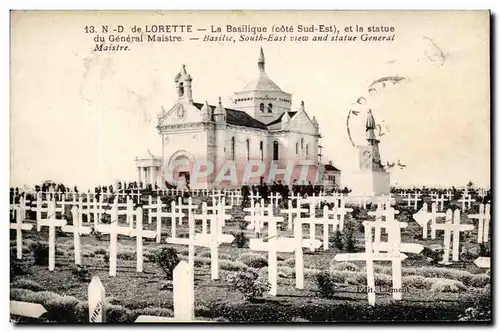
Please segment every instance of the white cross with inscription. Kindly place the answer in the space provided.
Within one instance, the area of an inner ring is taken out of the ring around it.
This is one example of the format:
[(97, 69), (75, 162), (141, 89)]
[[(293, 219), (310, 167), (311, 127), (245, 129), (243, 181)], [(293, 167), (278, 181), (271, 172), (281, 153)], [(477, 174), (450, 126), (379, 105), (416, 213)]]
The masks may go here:
[(478, 238), (477, 243), (487, 243), (489, 240), (489, 234), (490, 212), (490, 204), (480, 204), (479, 209), (479, 214), (469, 214), (468, 217), (472, 219), (478, 219)]
[(30, 231), (33, 227), (33, 225), (31, 224), (24, 224), (21, 216), (20, 207), (14, 207), (14, 209), (16, 217), (16, 223), (10, 223), (10, 229), (15, 229), (16, 231), (16, 245), (17, 259), (22, 259), (22, 247), (23, 243), (22, 234), (22, 230)]

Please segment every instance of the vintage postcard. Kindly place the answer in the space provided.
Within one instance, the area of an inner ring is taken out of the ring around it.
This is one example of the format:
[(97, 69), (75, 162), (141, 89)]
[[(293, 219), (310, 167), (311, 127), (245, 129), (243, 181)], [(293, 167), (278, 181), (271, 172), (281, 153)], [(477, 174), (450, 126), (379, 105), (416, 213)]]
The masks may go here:
[(491, 270), (490, 105), (490, 11), (229, 11), (11, 11), (10, 286), (10, 319), (17, 323), (154, 323), (191, 322), (207, 323), (320, 322), (492, 322)]

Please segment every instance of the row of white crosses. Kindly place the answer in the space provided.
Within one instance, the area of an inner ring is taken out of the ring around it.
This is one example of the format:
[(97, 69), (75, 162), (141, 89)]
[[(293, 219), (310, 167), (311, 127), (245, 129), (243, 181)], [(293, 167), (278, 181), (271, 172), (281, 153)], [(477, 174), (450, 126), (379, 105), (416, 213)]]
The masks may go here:
[(462, 211), (465, 211), (471, 209), (471, 207), (473, 200), (471, 194), (470, 194), (466, 191), (465, 190), (462, 196), (458, 201), (462, 203)]
[[(269, 295), (277, 296), (277, 283), (278, 279), (277, 268), (277, 252), (295, 252), (295, 266), (296, 288), (300, 289), (304, 289), (304, 278), (303, 247), (309, 248), (313, 251), (321, 246), (321, 241), (314, 239), (303, 239), (302, 234), (301, 204), (300, 199), (298, 199), (296, 210), (292, 215), (296, 216), (293, 222), (294, 228), (294, 237), (292, 238), (278, 236), (277, 223), (283, 221), (283, 217), (274, 216), (272, 207), (263, 208), (268, 211), (268, 215), (258, 214), (254, 214), (254, 217), (262, 219), (260, 220), (256, 219), (256, 223), (265, 222), (268, 224), (268, 230), (267, 237), (262, 239), (258, 238), (250, 239), (249, 248), (255, 251), (264, 251), (268, 253), (268, 281), (270, 285)], [(256, 204), (255, 208), (260, 210), (260, 205)], [(292, 208), (290, 204), (289, 208)]]
[[(224, 205), (219, 201), (213, 214), (208, 214), (208, 209), (205, 203), (202, 207), (202, 214), (194, 214), (194, 210), (198, 208), (192, 202), (190, 197), (187, 205), (179, 205), (177, 209), (181, 210), (186, 209), (188, 218), (188, 238), (178, 238), (173, 235), (165, 240), (168, 243), (188, 246), (188, 264), (194, 270), (195, 247), (197, 246), (210, 248), (211, 255), (211, 276), (213, 280), (219, 279), (218, 247), (223, 243), (232, 243), (234, 239), (234, 235), (222, 233), (222, 224), (225, 219), (230, 219), (231, 215), (226, 215)], [(204, 227), (202, 225), (202, 233), (196, 233), (196, 229), (195, 224), (196, 220), (202, 220), (203, 223), (210, 222), (210, 233), (203, 232)], [(173, 221), (172, 225), (176, 224)]]
[(421, 193), (417, 193), (413, 194), (413, 199), (412, 197), (412, 193), (408, 193), (407, 196), (408, 197), (402, 200), (406, 201), (408, 203), (407, 205), (408, 207), (412, 206), (412, 202), (413, 204), (413, 208), (416, 209), (417, 209), (418, 205), (418, 202), (422, 200), (420, 197), (421, 195)]
[[(418, 253), (423, 249), (423, 245), (412, 243), (401, 243), (400, 227), (406, 227), (406, 223), (399, 222), (394, 218), (395, 210), (390, 207), (379, 212), (379, 216), (385, 216), (385, 220), (379, 218), (374, 221), (366, 221), (363, 223), (365, 231), (365, 252), (361, 253), (355, 253), (337, 254), (334, 259), (338, 261), (366, 261), (367, 285), (368, 303), (373, 306), (375, 305), (376, 295), (374, 272), (374, 261), (392, 261), (392, 295), (394, 300), (402, 300), (402, 295), (401, 291), (402, 285), (402, 267), (401, 262), (407, 257), (404, 252)], [(388, 235), (388, 242), (373, 242), (372, 228), (383, 228), (387, 229)]]
[(441, 195), (437, 194), (432, 198), (431, 199), (432, 203), (435, 203), (439, 209), (439, 211), (443, 211), (444, 209), (444, 202), (449, 200), (445, 198), (445, 195)]
[[(420, 211), (413, 215), (413, 217), (425, 230), (423, 238), (426, 238), (427, 234), (427, 223), (431, 220), (431, 238), (435, 239), (437, 229), (438, 230), (444, 230), (444, 240), (443, 245), (444, 251), (443, 260), (439, 263), (446, 265), (450, 264), (449, 258), (451, 249), (452, 253), (452, 261), (459, 261), (460, 232), (473, 230), (474, 226), (470, 224), (461, 224), (460, 213), (459, 208), (453, 212), (450, 208), (444, 213), (437, 213), (436, 211), (435, 202), (432, 205), (432, 212), (427, 212), (427, 204), (425, 204)], [(436, 223), (436, 217), (444, 217), (444, 223)], [(453, 234), (453, 241), (450, 239)]]
[(479, 214), (469, 214), (468, 217), (472, 219), (478, 219), (478, 236), (477, 243), (487, 243), (489, 240), (489, 225), (491, 216), (490, 213), (490, 204), (480, 204), (479, 209)]

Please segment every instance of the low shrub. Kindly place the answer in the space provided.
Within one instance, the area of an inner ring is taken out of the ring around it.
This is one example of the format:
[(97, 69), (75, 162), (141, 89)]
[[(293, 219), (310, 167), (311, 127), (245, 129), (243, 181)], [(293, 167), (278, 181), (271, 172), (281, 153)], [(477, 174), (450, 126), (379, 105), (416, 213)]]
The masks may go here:
[(105, 309), (106, 307), (106, 322), (109, 323), (121, 324), (124, 323), (129, 324), (134, 322), (137, 317), (132, 311), (124, 307), (117, 305), (106, 304)]
[(360, 271), (361, 269), (359, 266), (353, 263), (349, 262), (340, 262), (333, 260), (330, 262), (331, 266), (330, 270), (349, 271)]
[(169, 317), (173, 317), (173, 310), (166, 308), (152, 307), (148, 307), (150, 308), (137, 309), (133, 310), (133, 314), (134, 314), (138, 316), (145, 315), (150, 316)]
[(292, 267), (281, 266), (279, 267), (278, 268), (278, 277), (287, 278), (294, 278), (295, 276), (295, 269), (291, 268)]
[(44, 307), (48, 310), (46, 316), (48, 320), (57, 322), (62, 323), (80, 323), (80, 316), (77, 310), (77, 307), (80, 301), (74, 297), (70, 296), (65, 296), (55, 299), (51, 300), (44, 304)]
[(136, 253), (132, 251), (122, 251), (117, 253), (117, 259), (128, 260), (136, 260)]
[(392, 277), (389, 275), (385, 274), (381, 274), (375, 273), (374, 276), (375, 286), (382, 287), (391, 287), (392, 285)]
[(284, 261), (283, 260), (283, 265), (285, 265), (291, 267), (295, 267), (295, 257), (291, 257), (289, 258)]
[(96, 248), (93, 252), (95, 253), (93, 254), (100, 255), (105, 255), (107, 252), (107, 250), (103, 248)]
[(332, 242), (335, 247), (336, 248), (341, 251), (343, 250), (344, 246), (342, 234), (341, 232), (337, 230), (335, 233), (335, 236), (329, 241)]
[(11, 288), (15, 288), (29, 290), (37, 292), (45, 289), (38, 283), (32, 280), (26, 279), (19, 279), (15, 281), (10, 285)]
[(72, 273), (80, 282), (90, 282), (91, 280), (91, 275), (88, 266), (84, 265), (77, 265), (77, 266), (73, 268)]
[(470, 286), (475, 287), (482, 288), (488, 286), (486, 285), (490, 285), (490, 276), (485, 274), (476, 274), (478, 275), (474, 275), (470, 283)]
[(177, 255), (177, 251), (173, 248), (169, 247), (165, 247), (155, 253), (154, 261), (165, 274), (167, 279), (168, 280), (172, 280), (173, 276), (173, 271), (174, 269), (180, 261), (179, 257)]
[(46, 243), (42, 242), (35, 242), (31, 249), (32, 249), (34, 257), (34, 264), (37, 265), (42, 266), (46, 266), (48, 265), (49, 257), (49, 247)]
[(234, 238), (233, 243), (234, 244), (235, 244), (237, 248), (244, 248), (248, 246), (249, 241), (248, 237), (243, 233), (245, 232), (239, 232), (237, 233), (233, 233)]
[(15, 278), (14, 277), (25, 274), (21, 261), (16, 258), (16, 253), (11, 251), (10, 256), (10, 278), (11, 280)]
[(251, 253), (244, 253), (238, 256), (237, 261), (239, 261), (243, 263), (252, 268), (260, 268), (268, 265), (267, 258), (262, 255), (255, 253), (249, 252)]
[(220, 260), (219, 262), (219, 266), (222, 270), (235, 271), (243, 270), (247, 269), (248, 266), (241, 262), (236, 261), (224, 260)]
[(459, 281), (466, 285), (469, 285), (474, 275), (467, 271), (448, 268), (432, 267), (425, 266), (427, 267), (411, 267), (403, 268), (402, 272), (403, 276), (408, 275), (419, 275), (428, 278), (434, 278), (451, 279)]
[(207, 251), (203, 251), (196, 255), (199, 257), (206, 257), (210, 258), (211, 256), (211, 251), (209, 250), (205, 250)]
[(407, 276), (403, 276), (402, 279), (402, 287), (405, 288), (421, 289), (425, 289), (429, 290), (432, 285), (432, 282), (428, 280), (429, 279), (422, 276), (416, 275), (409, 275)]
[(264, 293), (270, 290), (270, 286), (268, 282), (259, 277), (259, 274), (254, 270), (247, 269), (249, 270), (243, 270), (233, 273), (228, 276), (228, 282), (231, 288), (240, 292), (243, 296), (245, 300), (249, 301), (253, 301), (263, 296)]
[(441, 278), (427, 278), (432, 284), (430, 291), (437, 292), (446, 292), (455, 293), (465, 291), (467, 290), (467, 287), (461, 282), (457, 280)]
[(332, 277), (331, 273), (327, 271), (321, 271), (320, 273), (316, 274), (315, 279), (316, 285), (318, 289), (318, 291), (321, 297), (329, 299), (333, 299), (335, 295), (336, 288), (335, 283), (336, 285), (336, 282)]
[(211, 259), (206, 257), (195, 257), (194, 264), (194, 266), (199, 267), (206, 265), (210, 265), (211, 263)]

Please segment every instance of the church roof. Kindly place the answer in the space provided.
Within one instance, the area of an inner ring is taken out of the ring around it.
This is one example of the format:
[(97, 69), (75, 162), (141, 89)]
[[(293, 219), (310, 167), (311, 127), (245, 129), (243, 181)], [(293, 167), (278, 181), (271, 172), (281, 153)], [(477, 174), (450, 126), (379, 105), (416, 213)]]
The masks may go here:
[[(267, 124), (267, 126), (269, 126), (280, 123), (282, 120), (282, 118), (285, 113), (281, 114), (278, 118)], [(290, 118), (291, 118), (298, 112), (287, 112)]]
[(326, 164), (324, 169), (327, 171), (341, 172), (340, 171), (340, 170), (334, 166), (330, 164)]
[[(268, 129), (265, 124), (255, 119), (249, 115), (245, 112), (232, 109), (225, 108), (227, 116), (226, 122), (229, 124), (246, 127), (261, 129)], [(205, 104), (194, 102), (193, 104), (196, 108), (200, 110)], [(217, 106), (209, 105), (213, 113), (216, 107)]]
[(258, 78), (252, 81), (245, 86), (242, 91), (275, 91), (282, 92), (281, 88), (274, 82), (272, 81), (264, 71), (261, 71)]

